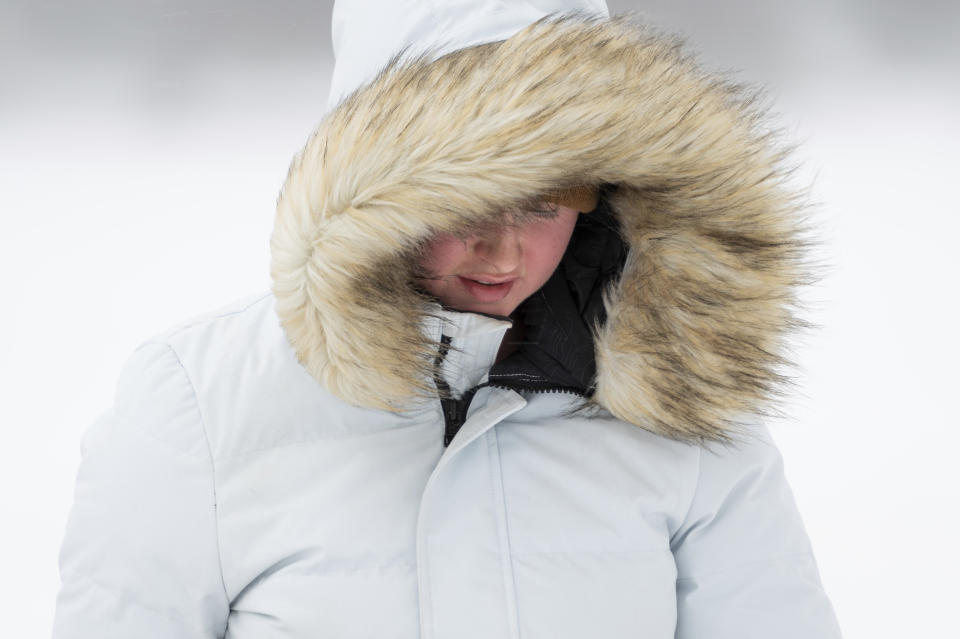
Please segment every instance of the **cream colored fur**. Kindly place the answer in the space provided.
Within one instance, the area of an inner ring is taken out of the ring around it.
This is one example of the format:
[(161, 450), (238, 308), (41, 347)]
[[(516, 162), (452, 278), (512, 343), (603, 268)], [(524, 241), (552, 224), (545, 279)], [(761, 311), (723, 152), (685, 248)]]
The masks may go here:
[(786, 335), (807, 324), (795, 316), (797, 286), (808, 282), (800, 200), (785, 185), (784, 152), (763, 129), (762, 112), (745, 90), (700, 70), (675, 41), (650, 32), (629, 15), (603, 19), (571, 14), (534, 23), (507, 41), (466, 48), (433, 61), (423, 57), (401, 67), (394, 64), (348, 98), (325, 119), (292, 164), (280, 197), (271, 245), (273, 286), (279, 318), (303, 366), (326, 388), (350, 403), (398, 411), (437, 393), (430, 376), (436, 348), (419, 330), (429, 301), (413, 288), (412, 270), (417, 250), (433, 232), (461, 230), (548, 190), (577, 183), (619, 185), (610, 200), (631, 251), (620, 282), (606, 292), (607, 322), (596, 334), (597, 386), (592, 405), (652, 432), (688, 441), (729, 441), (744, 413), (767, 413), (789, 379), (776, 369), (791, 364), (784, 356)]

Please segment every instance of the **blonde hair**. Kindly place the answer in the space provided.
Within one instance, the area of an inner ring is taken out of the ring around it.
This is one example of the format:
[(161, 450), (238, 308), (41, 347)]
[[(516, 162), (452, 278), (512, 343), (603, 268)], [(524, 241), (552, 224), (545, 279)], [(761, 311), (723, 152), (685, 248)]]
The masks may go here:
[(549, 202), (574, 209), (582, 213), (587, 213), (595, 209), (598, 203), (598, 188), (584, 185), (581, 185), (559, 190), (547, 192), (542, 195), (542, 199)]

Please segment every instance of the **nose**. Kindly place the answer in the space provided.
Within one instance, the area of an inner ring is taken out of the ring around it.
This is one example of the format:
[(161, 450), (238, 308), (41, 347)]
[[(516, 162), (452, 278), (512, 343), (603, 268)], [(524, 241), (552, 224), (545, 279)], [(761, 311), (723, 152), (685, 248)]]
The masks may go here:
[(489, 274), (503, 274), (510, 273), (518, 269), (521, 263), (523, 252), (520, 229), (514, 224), (508, 223), (487, 230), (479, 234), (472, 239), (471, 247), (474, 254), (478, 259), (491, 265), (492, 272)]

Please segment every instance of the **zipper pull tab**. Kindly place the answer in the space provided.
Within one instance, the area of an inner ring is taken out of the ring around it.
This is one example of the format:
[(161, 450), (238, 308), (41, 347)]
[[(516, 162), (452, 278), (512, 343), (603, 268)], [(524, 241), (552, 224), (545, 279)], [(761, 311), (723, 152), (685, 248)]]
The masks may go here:
[(441, 400), (445, 423), (444, 447), (448, 446), (467, 418), (468, 411), (477, 387), (475, 387), (464, 394), (459, 400), (455, 399), (449, 399)]

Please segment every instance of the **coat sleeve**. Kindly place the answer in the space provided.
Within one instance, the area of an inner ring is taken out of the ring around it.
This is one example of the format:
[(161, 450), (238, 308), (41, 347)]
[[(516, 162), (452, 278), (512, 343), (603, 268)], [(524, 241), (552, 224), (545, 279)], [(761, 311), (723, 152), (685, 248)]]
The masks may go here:
[(782, 458), (765, 425), (758, 423), (751, 439), (735, 448), (701, 449), (700, 468), (695, 491), (685, 519), (670, 540), (677, 567), (677, 618), (676, 639), (771, 639), (836, 639), (842, 636), (830, 601), (824, 592), (810, 542), (783, 471)]
[(194, 390), (175, 352), (166, 344), (148, 343), (137, 349), (122, 368), (113, 406), (85, 431), (81, 446), (81, 462), (75, 485), (74, 499), (59, 557), (61, 585), (56, 602), (53, 639), (205, 639), (224, 636), (229, 606), (220, 571), (212, 462)]

